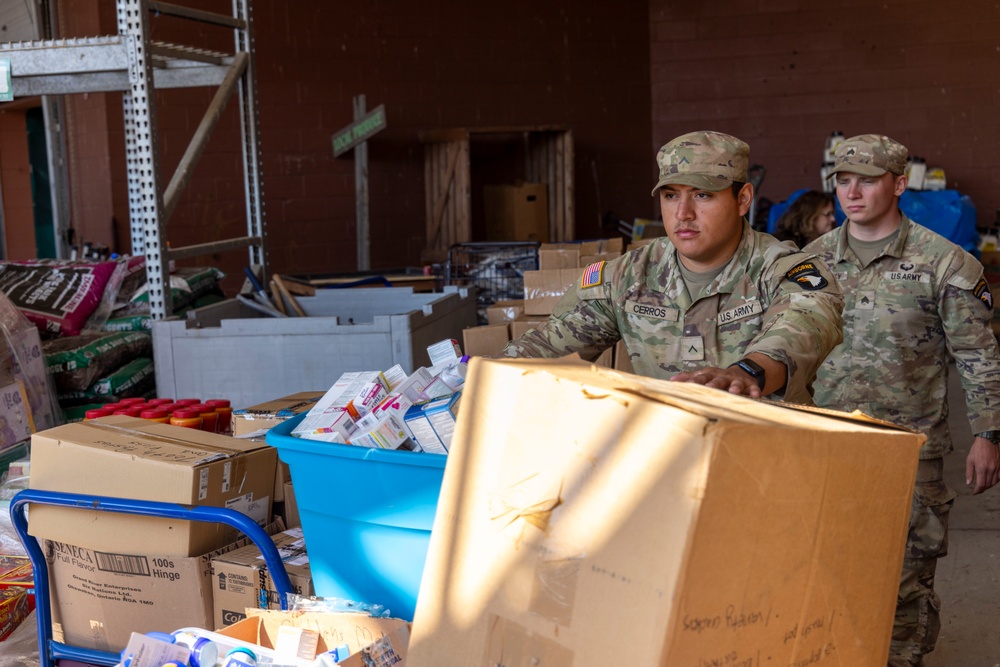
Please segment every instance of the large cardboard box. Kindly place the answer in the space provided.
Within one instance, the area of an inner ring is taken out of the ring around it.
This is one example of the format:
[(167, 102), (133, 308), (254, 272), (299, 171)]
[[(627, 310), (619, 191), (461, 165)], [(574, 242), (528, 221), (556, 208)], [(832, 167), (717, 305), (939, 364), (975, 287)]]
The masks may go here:
[(510, 323), (511, 336), (511, 340), (516, 340), (530, 329), (534, 329), (548, 321), (548, 318), (544, 316), (523, 316), (515, 321)]
[(486, 308), (487, 322), (490, 325), (507, 323), (515, 320), (523, 314), (524, 310), (524, 299), (519, 300), (509, 300), (499, 301), (491, 305)]
[[(195, 557), (166, 556), (158, 554), (154, 546), (117, 552), (100, 551), (66, 543), (44, 541), (44, 549), (50, 574), (54, 638), (74, 646), (105, 651), (119, 651), (126, 646), (132, 632), (170, 631), (184, 627), (212, 628), (213, 614), (211, 558), (249, 544), (249, 539), (245, 537), (215, 552)], [(270, 533), (280, 530), (283, 526), (277, 523), (265, 529)]]
[(869, 667), (886, 665), (921, 435), (872, 420), (748, 399), (694, 384), (671, 383), (568, 362), (474, 358), (465, 387), (465, 403), (445, 474), (414, 621), (409, 660), (412, 667), (500, 664), (581, 667), (616, 665), (792, 665), (833, 664)]
[(552, 313), (555, 305), (571, 285), (581, 278), (581, 269), (577, 268), (568, 269), (525, 271), (523, 278), (524, 283), (525, 303), (524, 314), (529, 315), (548, 315)]
[(473, 356), (491, 356), (499, 354), (510, 340), (510, 329), (507, 323), (487, 325), (465, 329), (463, 333), (463, 350), (466, 355)]
[(545, 183), (523, 183), (515, 185), (484, 186), (484, 194), (486, 221), (486, 233), (488, 241), (533, 241), (544, 242), (548, 240), (548, 207)]
[[(263, 526), (270, 520), (276, 456), (275, 450), (262, 442), (241, 440), (222, 435), (121, 416), (111, 416), (57, 427), (32, 435), (30, 488), (34, 489), (203, 506), (226, 507), (244, 513)], [(31, 508), (29, 530), (33, 536), (112, 553), (156, 553), (160, 555), (197, 556), (229, 544), (240, 537), (236, 530), (224, 524), (199, 522), (40, 505)]]
[[(281, 609), (281, 601), (260, 550), (256, 545), (250, 544), (245, 547), (214, 556), (212, 560), (212, 573), (214, 616), (214, 627), (220, 628), (246, 618), (246, 608)], [(276, 534), (272, 538), (281, 556), (293, 590), (297, 594), (311, 597), (314, 593), (306, 548), (301, 528), (295, 528)]]

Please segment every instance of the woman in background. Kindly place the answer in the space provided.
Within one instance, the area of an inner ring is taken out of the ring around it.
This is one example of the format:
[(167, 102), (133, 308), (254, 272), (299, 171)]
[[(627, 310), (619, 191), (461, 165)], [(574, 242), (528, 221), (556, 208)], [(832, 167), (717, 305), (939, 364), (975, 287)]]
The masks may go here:
[(810, 190), (799, 196), (780, 217), (775, 228), (774, 236), (783, 241), (791, 241), (800, 249), (815, 239), (832, 230), (835, 225), (835, 219), (833, 199), (831, 195), (820, 191)]

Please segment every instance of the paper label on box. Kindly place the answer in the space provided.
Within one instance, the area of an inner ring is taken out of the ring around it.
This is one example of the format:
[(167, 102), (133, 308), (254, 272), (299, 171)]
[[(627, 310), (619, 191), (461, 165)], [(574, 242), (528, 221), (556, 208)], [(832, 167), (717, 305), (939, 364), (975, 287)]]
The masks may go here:
[(255, 501), (252, 493), (248, 493), (230, 500), (225, 503), (226, 508), (238, 511), (249, 517), (259, 525), (264, 526), (268, 517), (266, 515), (269, 496), (264, 497)]
[(231, 485), (232, 463), (231, 461), (227, 461), (224, 465), (223, 470), (223, 475), (222, 492), (225, 493), (229, 491)]
[(207, 467), (199, 470), (199, 487), (198, 496), (199, 500), (203, 500), (207, 498), (208, 492), (209, 469)]

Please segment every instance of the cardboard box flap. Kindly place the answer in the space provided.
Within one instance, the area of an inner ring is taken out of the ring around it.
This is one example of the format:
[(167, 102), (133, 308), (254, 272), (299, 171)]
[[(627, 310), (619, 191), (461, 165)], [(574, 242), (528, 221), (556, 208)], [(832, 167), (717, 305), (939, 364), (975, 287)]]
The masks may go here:
[(244, 408), (233, 410), (234, 415), (249, 418), (259, 417), (264, 418), (291, 417), (312, 407), (326, 392), (301, 392), (284, 397), (276, 399)]
[(305, 627), (319, 632), (318, 653), (329, 651), (345, 643), (349, 645), (352, 655), (378, 638), (389, 635), (401, 627), (408, 628), (410, 623), (401, 619), (372, 617), (364, 614), (266, 610), (247, 608), (247, 621), (231, 626), (227, 630), (237, 630), (240, 634), (225, 632), (231, 636), (246, 641), (250, 641), (266, 648), (274, 648), (273, 643), (281, 626)]
[[(709, 419), (723, 419), (748, 423), (803, 428), (815, 428), (816, 418), (821, 416), (826, 430), (842, 430), (853, 431), (870, 428), (894, 430), (923, 436), (914, 430), (875, 418), (858, 411), (850, 414), (820, 408), (764, 399), (754, 399), (725, 392), (693, 383), (677, 383), (625, 373), (584, 362), (575, 354), (555, 360), (520, 359), (515, 362), (543, 371), (548, 367), (559, 366), (559, 375), (586, 384), (595, 384), (595, 375), (608, 383), (600, 382), (602, 389), (633, 393), (659, 402), (677, 407)], [(507, 363), (511, 360), (496, 360)]]
[(182, 429), (165, 424), (123, 416), (111, 416), (98, 419), (64, 425), (35, 435), (57, 441), (66, 440), (85, 447), (90, 447), (129, 456), (168, 460), (173, 464), (196, 466), (213, 461), (264, 448), (266, 443), (241, 440), (192, 429)]

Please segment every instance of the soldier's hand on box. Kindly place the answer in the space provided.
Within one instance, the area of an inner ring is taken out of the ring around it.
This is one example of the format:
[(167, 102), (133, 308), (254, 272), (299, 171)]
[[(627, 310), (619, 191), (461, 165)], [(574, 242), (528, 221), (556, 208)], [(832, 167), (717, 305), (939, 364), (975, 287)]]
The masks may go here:
[(731, 367), (726, 369), (709, 367), (690, 372), (684, 372), (671, 377), (670, 381), (698, 383), (713, 388), (726, 390), (731, 393), (744, 395), (753, 398), (760, 398), (762, 393), (756, 380), (746, 373), (736, 368)]
[(966, 482), (968, 486), (973, 486), (972, 494), (979, 494), (1000, 482), (1000, 448), (989, 440), (981, 437), (976, 437), (966, 461)]

